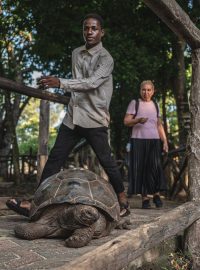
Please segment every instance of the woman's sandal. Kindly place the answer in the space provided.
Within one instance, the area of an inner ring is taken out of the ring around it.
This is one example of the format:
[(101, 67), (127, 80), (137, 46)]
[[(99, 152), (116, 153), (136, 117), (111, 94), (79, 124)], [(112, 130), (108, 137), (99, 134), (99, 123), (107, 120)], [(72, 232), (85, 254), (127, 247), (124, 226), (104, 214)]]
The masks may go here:
[(159, 195), (155, 195), (153, 198), (153, 203), (155, 204), (156, 208), (161, 208), (163, 205), (163, 203)]
[(151, 208), (150, 201), (149, 199), (146, 199), (142, 201), (142, 209), (150, 209)]
[[(6, 204), (8, 208), (14, 211), (19, 214), (24, 216), (29, 217), (29, 211), (30, 213), (29, 209), (28, 209), (24, 207), (20, 206), (23, 201), (24, 200), (20, 200), (16, 198), (14, 198), (12, 199), (10, 199), (6, 201)], [(13, 199), (15, 200), (16, 202), (13, 201)]]

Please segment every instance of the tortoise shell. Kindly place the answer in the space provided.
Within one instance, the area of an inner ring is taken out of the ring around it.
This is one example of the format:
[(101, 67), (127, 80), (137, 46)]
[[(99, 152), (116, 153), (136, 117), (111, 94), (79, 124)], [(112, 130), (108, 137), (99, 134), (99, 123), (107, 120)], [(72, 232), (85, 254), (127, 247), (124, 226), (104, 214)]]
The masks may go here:
[(32, 203), (30, 214), (31, 219), (37, 218), (38, 214), (42, 212), (41, 210), (51, 205), (66, 203), (72, 204), (81, 204), (88, 205), (96, 207), (100, 209), (109, 216), (112, 220), (119, 221), (119, 216), (120, 210), (119, 205), (116, 194), (113, 189), (110, 183), (101, 177), (90, 171), (85, 169), (77, 168), (75, 169), (69, 169), (61, 171), (58, 173), (49, 177), (42, 182), (36, 191)]

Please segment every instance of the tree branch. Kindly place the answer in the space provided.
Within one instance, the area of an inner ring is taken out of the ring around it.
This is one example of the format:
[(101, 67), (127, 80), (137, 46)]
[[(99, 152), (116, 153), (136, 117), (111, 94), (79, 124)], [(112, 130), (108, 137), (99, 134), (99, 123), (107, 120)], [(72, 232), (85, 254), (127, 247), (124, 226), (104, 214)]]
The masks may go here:
[(194, 24), (189, 17), (177, 3), (175, 0), (143, 0), (145, 4), (161, 18), (162, 21), (166, 23), (169, 28), (179, 36), (183, 38), (189, 45), (192, 49), (200, 48), (200, 31)]

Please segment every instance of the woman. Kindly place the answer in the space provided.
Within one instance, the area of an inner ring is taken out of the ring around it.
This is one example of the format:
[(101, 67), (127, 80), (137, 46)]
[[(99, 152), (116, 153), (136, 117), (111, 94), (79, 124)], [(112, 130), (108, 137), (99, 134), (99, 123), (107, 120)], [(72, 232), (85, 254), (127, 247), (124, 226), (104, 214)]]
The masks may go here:
[(161, 156), (161, 139), (162, 143), (163, 151), (168, 152), (168, 145), (164, 129), (155, 104), (152, 100), (154, 93), (154, 84), (149, 80), (142, 82), (140, 86), (140, 93), (141, 99), (137, 100), (132, 100), (128, 106), (124, 120), (124, 124), (128, 127), (132, 127), (131, 140), (131, 146), (129, 176), (129, 180), (128, 195), (137, 194), (142, 194), (142, 208), (147, 209), (151, 207), (149, 197), (148, 199), (148, 194), (152, 194), (154, 203), (157, 208), (162, 207), (163, 204), (160, 198), (159, 192), (166, 189), (166, 183), (162, 167)]

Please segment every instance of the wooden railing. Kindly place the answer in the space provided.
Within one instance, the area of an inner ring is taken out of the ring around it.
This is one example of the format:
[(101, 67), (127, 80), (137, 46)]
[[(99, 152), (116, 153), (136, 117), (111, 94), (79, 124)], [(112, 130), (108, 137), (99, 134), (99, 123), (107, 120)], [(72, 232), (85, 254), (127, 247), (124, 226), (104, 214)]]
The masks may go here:
[[(23, 177), (29, 177), (33, 175), (36, 175), (37, 171), (37, 159), (36, 155), (32, 155), (28, 154), (30, 155), (20, 155), (19, 158), (19, 165), (20, 175)], [(6, 167), (6, 172), (4, 172), (4, 178), (7, 180), (12, 180), (14, 175), (14, 167), (12, 154), (7, 156), (0, 156), (0, 168), (5, 167)]]
[[(176, 196), (181, 189), (185, 190), (186, 194), (188, 193), (187, 172), (187, 156), (185, 150), (185, 146), (180, 148), (169, 151), (168, 155), (163, 157), (163, 165), (168, 182), (169, 190), (168, 197), (174, 200)], [(93, 171), (98, 174), (102, 174), (102, 169), (99, 164), (96, 156), (91, 149), (87, 144), (85, 140), (84, 140), (77, 144), (73, 151), (70, 155), (68, 160), (66, 163), (66, 167), (69, 167), (70, 164), (76, 167), (84, 167), (89, 169)], [(19, 155), (19, 164), (20, 174), (23, 180), (24, 179), (37, 174), (37, 155), (28, 154), (30, 155)], [(13, 179), (14, 168), (12, 156), (10, 155), (8, 156), (0, 156), (0, 169), (3, 164), (7, 168), (6, 172), (5, 179), (9, 180)], [(128, 180), (128, 162), (127, 158), (120, 160), (116, 160), (124, 180)]]
[(142, 255), (147, 251), (154, 247), (163, 241), (176, 235), (183, 232), (186, 229), (194, 222), (200, 218), (200, 211), (199, 204), (194, 202), (187, 202), (166, 213), (155, 219), (151, 222), (147, 224), (141, 225), (138, 228), (128, 231), (120, 236), (104, 244), (85, 254), (74, 261), (65, 265), (61, 267), (57, 268), (57, 270), (100, 270), (104, 269), (115, 270), (120, 270), (127, 266), (131, 262)]

